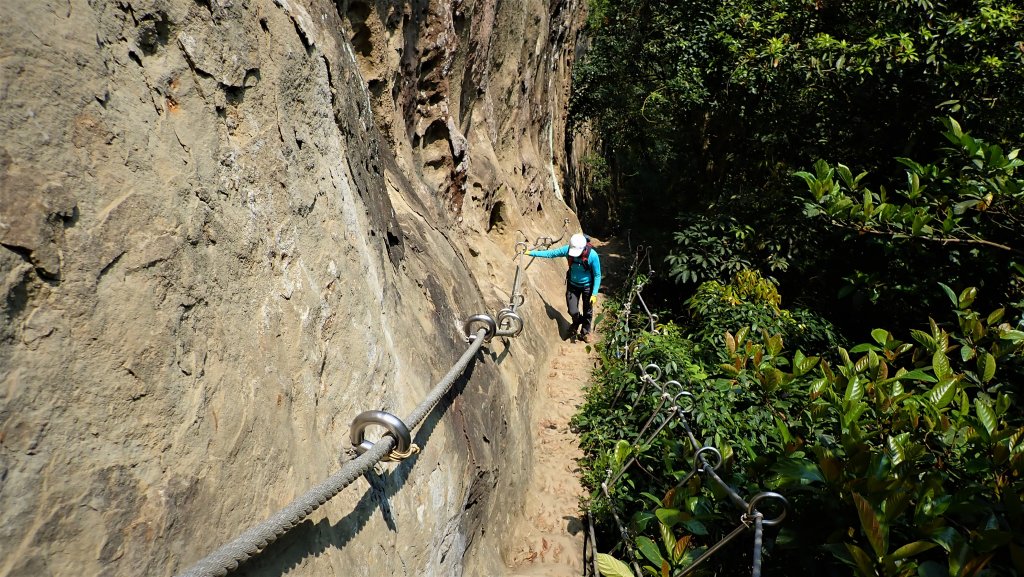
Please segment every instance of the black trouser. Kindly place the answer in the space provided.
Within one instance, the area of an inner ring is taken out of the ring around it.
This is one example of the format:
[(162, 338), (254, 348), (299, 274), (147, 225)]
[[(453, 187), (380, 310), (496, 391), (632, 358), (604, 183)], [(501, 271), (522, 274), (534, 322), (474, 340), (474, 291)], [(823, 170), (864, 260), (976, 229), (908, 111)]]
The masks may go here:
[(567, 282), (566, 300), (567, 308), (572, 320), (572, 326), (571, 333), (578, 325), (580, 328), (580, 334), (585, 335), (590, 333), (593, 314), (593, 308), (590, 299), (591, 295), (591, 291), (590, 287), (579, 287)]

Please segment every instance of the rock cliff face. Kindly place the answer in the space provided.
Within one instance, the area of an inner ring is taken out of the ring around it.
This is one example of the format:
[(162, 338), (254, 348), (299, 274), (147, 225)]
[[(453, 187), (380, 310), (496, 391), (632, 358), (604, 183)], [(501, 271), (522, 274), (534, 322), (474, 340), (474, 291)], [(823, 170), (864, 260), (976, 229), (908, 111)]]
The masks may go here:
[[(173, 575), (329, 476), (347, 458), (349, 423), (357, 413), (375, 408), (406, 416), (464, 349), (461, 323), (468, 315), (500, 309), (511, 285), (513, 244), (524, 234), (558, 236), (567, 217), (565, 103), (583, 0), (457, 1), (193, 0), (7, 0), (0, 3), (0, 419), (0, 576)], [(514, 341), (496, 340), (416, 434), (422, 453), (358, 481), (237, 572), (252, 575), (500, 575), (508, 513), (518, 507), (530, 460), (526, 428), (536, 373), (553, 339), (561, 295), (559, 267), (534, 265), (527, 273), (526, 332)]]

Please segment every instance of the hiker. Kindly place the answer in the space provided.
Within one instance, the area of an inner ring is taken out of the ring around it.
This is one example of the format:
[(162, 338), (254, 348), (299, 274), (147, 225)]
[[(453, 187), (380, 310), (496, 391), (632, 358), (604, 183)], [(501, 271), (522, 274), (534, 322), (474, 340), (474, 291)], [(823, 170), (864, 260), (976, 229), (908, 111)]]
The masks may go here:
[(574, 341), (579, 328), (579, 339), (586, 343), (590, 341), (591, 326), (593, 315), (593, 305), (596, 301), (601, 282), (600, 260), (596, 251), (585, 235), (578, 233), (571, 236), (569, 244), (559, 248), (541, 251), (527, 250), (525, 254), (532, 257), (545, 258), (567, 257), (568, 261), (566, 300), (568, 311), (572, 319), (569, 336)]

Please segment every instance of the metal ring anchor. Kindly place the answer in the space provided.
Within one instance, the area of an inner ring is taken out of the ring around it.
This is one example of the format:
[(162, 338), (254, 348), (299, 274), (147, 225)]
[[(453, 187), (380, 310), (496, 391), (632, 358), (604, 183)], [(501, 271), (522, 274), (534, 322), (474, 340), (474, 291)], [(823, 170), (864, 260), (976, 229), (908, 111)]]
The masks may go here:
[[(516, 337), (524, 330), (524, 321), (518, 314), (508, 309), (504, 309), (498, 314), (497, 325), (502, 328), (494, 334), (501, 336), (509, 336)], [(508, 328), (504, 328), (506, 325), (506, 321), (510, 323)]]
[(763, 519), (761, 523), (765, 526), (773, 526), (782, 522), (786, 516), (789, 505), (788, 500), (780, 494), (773, 492), (762, 492), (753, 496), (750, 501), (747, 510), (747, 516), (753, 516), (755, 512), (755, 505), (760, 501), (766, 499), (777, 499), (782, 501), (783, 507), (781, 514), (772, 519)]
[(525, 302), (525, 295), (521, 294), (513, 294), (510, 300), (510, 305), (516, 308), (523, 305)]
[(662, 374), (661, 368), (657, 365), (653, 363), (646, 365), (643, 369), (644, 375), (649, 376), (652, 380), (656, 381), (661, 378)]
[[(695, 406), (695, 397), (691, 392), (683, 390), (676, 394), (672, 399), (673, 404), (677, 407), (681, 414), (686, 415), (691, 414)], [(683, 398), (686, 398), (690, 400), (685, 408), (679, 401)]]
[(668, 388), (673, 386), (680, 391), (684, 390), (682, 386), (677, 380), (670, 380), (663, 384), (662, 389), (667, 392), (670, 389)]
[(484, 337), (484, 342), (490, 342), (491, 338), (495, 335), (497, 328), (496, 321), (490, 316), (486, 314), (477, 314), (468, 318), (463, 325), (466, 342), (473, 342), (476, 337), (475, 331), (473, 329), (475, 324), (483, 323), (486, 326), (487, 332)]
[(701, 469), (702, 467), (698, 466), (701, 461), (701, 454), (705, 452), (712, 452), (717, 458), (717, 463), (711, 467), (712, 469), (717, 471), (722, 464), (723, 460), (721, 453), (714, 447), (710, 446), (704, 446), (699, 449), (695, 455), (694, 460), (694, 465), (695, 469)]
[(528, 244), (522, 241), (518, 241), (515, 245), (515, 257), (518, 257), (524, 254), (528, 248)]
[[(397, 445), (392, 453), (408, 453), (412, 444), (410, 431), (403, 421), (395, 415), (380, 410), (371, 410), (358, 414), (351, 424), (350, 433), (350, 440), (358, 454), (362, 454), (371, 449), (375, 444), (364, 439), (364, 431), (368, 425), (377, 425), (386, 428), (388, 433), (396, 439)], [(389, 455), (385, 460), (393, 460)]]

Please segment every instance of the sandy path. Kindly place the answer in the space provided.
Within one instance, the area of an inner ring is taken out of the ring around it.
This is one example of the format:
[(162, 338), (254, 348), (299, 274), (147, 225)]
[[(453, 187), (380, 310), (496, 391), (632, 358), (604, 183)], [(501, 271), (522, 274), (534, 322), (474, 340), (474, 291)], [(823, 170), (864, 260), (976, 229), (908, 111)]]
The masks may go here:
[[(534, 418), (531, 427), (534, 460), (533, 473), (522, 512), (513, 525), (512, 535), (519, 544), (514, 548), (507, 577), (577, 577), (582, 575), (584, 524), (579, 507), (580, 499), (585, 492), (578, 480), (577, 459), (583, 455), (578, 446), (579, 438), (569, 429), (569, 421), (584, 401), (583, 387), (590, 381), (597, 353), (587, 351), (587, 344), (562, 341), (542, 374), (544, 378), (534, 400)], [(615, 243), (605, 244), (595, 239), (606, 282), (621, 259), (614, 251)], [(599, 295), (595, 318), (600, 311), (604, 295)]]
[(534, 419), (531, 432), (533, 436), (534, 472), (516, 532), (520, 542), (513, 555), (509, 576), (577, 577), (582, 574), (583, 530), (579, 508), (579, 499), (584, 493), (576, 473), (576, 461), (582, 454), (578, 447), (578, 437), (569, 430), (569, 421), (583, 401), (582, 386), (588, 382), (592, 361), (585, 344), (562, 342), (544, 375), (546, 379), (534, 402)]

